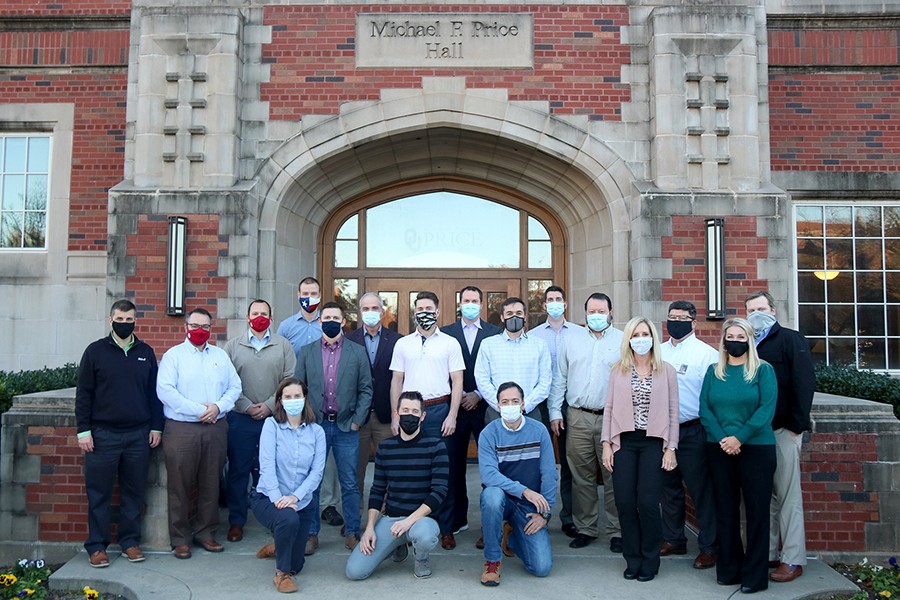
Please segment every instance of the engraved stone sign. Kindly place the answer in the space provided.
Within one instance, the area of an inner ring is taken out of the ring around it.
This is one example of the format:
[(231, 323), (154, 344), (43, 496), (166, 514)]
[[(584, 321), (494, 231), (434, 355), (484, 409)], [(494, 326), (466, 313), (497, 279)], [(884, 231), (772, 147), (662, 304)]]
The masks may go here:
[(405, 68), (533, 68), (533, 15), (521, 13), (358, 13), (356, 25), (356, 67)]

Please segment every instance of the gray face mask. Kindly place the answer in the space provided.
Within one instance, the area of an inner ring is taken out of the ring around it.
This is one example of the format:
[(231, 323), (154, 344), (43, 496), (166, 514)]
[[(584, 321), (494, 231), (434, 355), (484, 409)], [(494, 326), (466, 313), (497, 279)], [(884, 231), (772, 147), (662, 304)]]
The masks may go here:
[(760, 336), (765, 331), (775, 324), (776, 319), (771, 313), (760, 311), (756, 311), (748, 315), (747, 319), (754, 329), (754, 333), (756, 337)]
[(523, 329), (525, 324), (524, 318), (517, 316), (511, 316), (504, 321), (504, 325), (507, 331), (514, 333), (519, 331)]

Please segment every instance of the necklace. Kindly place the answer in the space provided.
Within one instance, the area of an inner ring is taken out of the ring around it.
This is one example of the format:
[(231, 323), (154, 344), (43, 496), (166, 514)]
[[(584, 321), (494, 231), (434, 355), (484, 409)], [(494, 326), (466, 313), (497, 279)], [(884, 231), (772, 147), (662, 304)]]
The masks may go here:
[(648, 370), (645, 372), (641, 372), (635, 365), (634, 370), (636, 374), (637, 374), (639, 378), (643, 379), (651, 375), (652, 371), (652, 367)]

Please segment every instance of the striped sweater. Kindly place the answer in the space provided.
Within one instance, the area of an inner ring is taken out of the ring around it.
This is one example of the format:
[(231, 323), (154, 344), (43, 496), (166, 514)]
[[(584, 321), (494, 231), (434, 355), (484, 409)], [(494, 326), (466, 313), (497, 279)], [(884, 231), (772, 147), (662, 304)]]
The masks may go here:
[(409, 441), (403, 441), (399, 435), (382, 441), (377, 447), (374, 471), (374, 478), (369, 497), (369, 509), (381, 510), (386, 498), (386, 515), (392, 517), (407, 517), (425, 503), (435, 514), (446, 497), (448, 485), (449, 462), (444, 442), (437, 438), (425, 436), (421, 433)]
[(522, 494), (526, 488), (540, 493), (553, 508), (557, 491), (557, 473), (553, 446), (546, 428), (543, 424), (525, 416), (523, 425), (516, 431), (511, 431), (504, 427), (501, 419), (496, 419), (484, 427), (478, 441), (479, 461), (479, 469), (482, 485), (486, 487), (498, 487), (521, 503), (527, 504), (530, 509), (535, 508), (526, 500), (522, 499)]

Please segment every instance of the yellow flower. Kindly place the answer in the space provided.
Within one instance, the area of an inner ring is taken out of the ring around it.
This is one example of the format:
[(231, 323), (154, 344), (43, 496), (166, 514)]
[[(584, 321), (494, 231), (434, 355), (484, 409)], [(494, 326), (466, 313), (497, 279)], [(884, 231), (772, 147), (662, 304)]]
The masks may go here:
[(28, 588), (27, 588), (24, 590), (27, 594), (27, 596), (30, 596), (35, 593), (33, 592), (36, 590)]
[(0, 577), (0, 581), (3, 585), (8, 587), (13, 585), (17, 582), (17, 577), (12, 574), (5, 574)]
[(885, 598), (889, 598), (893, 595), (892, 594), (889, 590), (884, 590), (880, 592), (879, 595)]
[(86, 600), (95, 600), (99, 597), (99, 593), (95, 590), (87, 586), (83, 588), (85, 595)]

